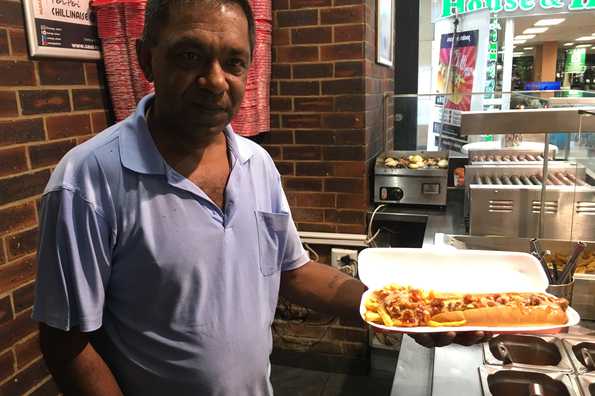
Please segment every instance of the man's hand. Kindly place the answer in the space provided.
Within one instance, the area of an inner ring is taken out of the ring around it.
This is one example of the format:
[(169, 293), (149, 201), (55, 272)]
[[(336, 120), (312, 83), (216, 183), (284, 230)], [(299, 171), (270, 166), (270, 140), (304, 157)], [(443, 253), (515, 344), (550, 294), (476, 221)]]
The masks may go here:
[(451, 331), (452, 332), (432, 333), (410, 334), (413, 339), (419, 344), (428, 348), (437, 347), (441, 347), (449, 345), (453, 343), (465, 346), (469, 346), (487, 341), (492, 337), (492, 333), (480, 331), (464, 332), (455, 333)]

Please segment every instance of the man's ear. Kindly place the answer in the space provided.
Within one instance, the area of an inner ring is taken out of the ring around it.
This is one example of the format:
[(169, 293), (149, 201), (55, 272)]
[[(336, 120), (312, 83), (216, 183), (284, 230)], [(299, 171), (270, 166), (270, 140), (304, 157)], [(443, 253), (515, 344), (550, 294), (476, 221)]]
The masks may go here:
[(141, 69), (145, 77), (149, 82), (153, 82), (153, 78), (151, 58), (151, 49), (149, 45), (141, 39), (136, 39), (136, 52), (138, 61)]

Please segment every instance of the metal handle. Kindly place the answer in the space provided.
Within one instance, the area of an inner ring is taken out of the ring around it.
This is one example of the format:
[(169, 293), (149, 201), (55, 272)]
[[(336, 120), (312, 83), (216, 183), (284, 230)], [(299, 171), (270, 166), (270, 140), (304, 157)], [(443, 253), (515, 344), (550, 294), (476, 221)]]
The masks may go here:
[(589, 371), (595, 371), (595, 360), (588, 349), (585, 347), (586, 348), (581, 348), (581, 354), (585, 363), (585, 365)]
[(496, 344), (496, 346), (502, 358), (503, 363), (506, 365), (512, 364), (513, 362), (510, 352), (506, 345), (501, 341)]

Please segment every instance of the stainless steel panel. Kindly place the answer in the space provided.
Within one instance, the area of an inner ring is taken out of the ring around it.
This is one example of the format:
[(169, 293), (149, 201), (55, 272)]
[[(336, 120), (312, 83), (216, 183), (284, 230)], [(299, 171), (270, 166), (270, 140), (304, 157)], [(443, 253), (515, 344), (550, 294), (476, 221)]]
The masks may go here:
[(582, 356), (580, 354), (579, 348), (586, 347), (590, 352), (592, 356), (595, 356), (595, 337), (564, 337), (561, 341), (565, 350), (568, 355), (570, 360), (575, 368), (577, 373), (584, 374), (595, 375), (595, 371), (590, 371), (584, 363)]
[(578, 381), (580, 388), (582, 391), (584, 396), (595, 396), (595, 375), (582, 375), (578, 376)]
[[(374, 199), (376, 203), (422, 204), (425, 205), (434, 205), (445, 206), (447, 202), (447, 181), (446, 177), (437, 177), (431, 176), (425, 177), (419, 176), (397, 176), (375, 175), (375, 184)], [(393, 201), (382, 199), (380, 193), (381, 188), (387, 187), (399, 187), (403, 192), (403, 198), (398, 201)], [(430, 191), (424, 190), (424, 186), (437, 185), (437, 190)]]
[(484, 396), (501, 396), (530, 395), (529, 388), (532, 384), (539, 384), (544, 391), (543, 395), (570, 396), (580, 396), (579, 386), (574, 375), (558, 372), (551, 372), (534, 369), (530, 370), (526, 369), (508, 369), (500, 367), (488, 366), (479, 367), (479, 373)]

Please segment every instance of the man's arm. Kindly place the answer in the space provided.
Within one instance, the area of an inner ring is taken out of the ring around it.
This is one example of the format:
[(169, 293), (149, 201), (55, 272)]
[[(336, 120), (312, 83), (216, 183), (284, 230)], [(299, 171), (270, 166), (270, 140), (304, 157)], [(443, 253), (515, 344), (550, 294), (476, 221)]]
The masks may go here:
[(40, 341), (42, 353), (49, 370), (65, 396), (122, 396), (123, 394), (109, 368), (92, 346), (86, 333), (82, 333), (76, 329), (65, 331), (59, 330), (40, 323)]
[(362, 282), (330, 266), (311, 261), (296, 269), (282, 272), (280, 291), (282, 296), (297, 304), (303, 305), (321, 312), (333, 313), (348, 319), (360, 319), (359, 313), (360, 299), (366, 288)]

